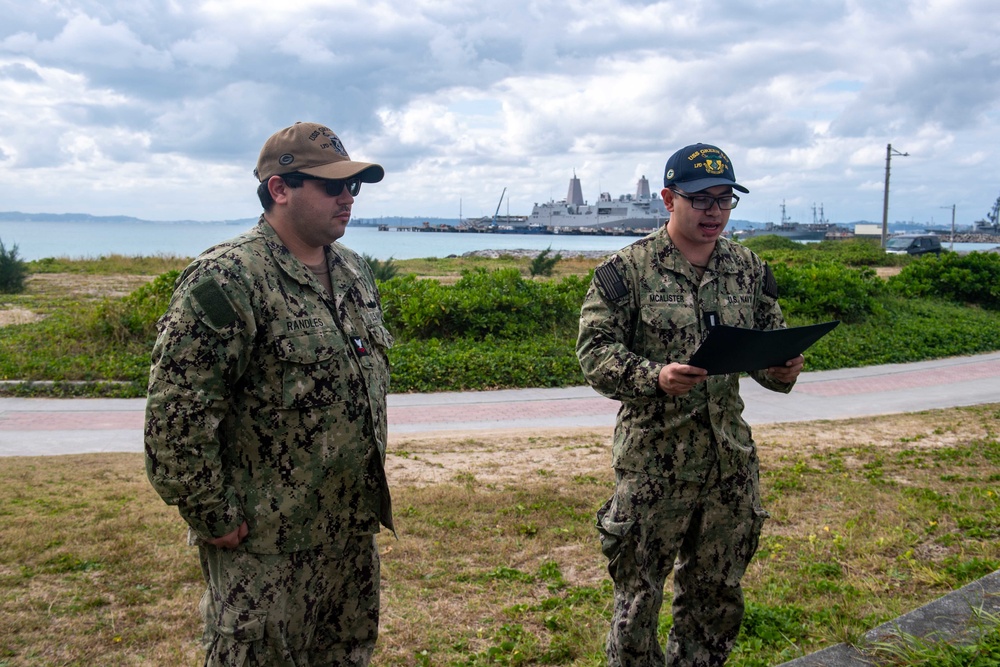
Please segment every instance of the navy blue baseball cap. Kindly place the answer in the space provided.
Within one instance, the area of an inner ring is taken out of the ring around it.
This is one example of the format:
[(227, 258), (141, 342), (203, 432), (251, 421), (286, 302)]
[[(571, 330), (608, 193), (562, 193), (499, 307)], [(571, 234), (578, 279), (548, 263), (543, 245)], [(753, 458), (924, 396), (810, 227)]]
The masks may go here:
[(684, 192), (699, 192), (715, 186), (725, 185), (747, 194), (748, 189), (736, 182), (733, 168), (728, 156), (720, 149), (709, 144), (698, 143), (678, 150), (666, 161), (664, 180), (664, 188), (676, 188)]

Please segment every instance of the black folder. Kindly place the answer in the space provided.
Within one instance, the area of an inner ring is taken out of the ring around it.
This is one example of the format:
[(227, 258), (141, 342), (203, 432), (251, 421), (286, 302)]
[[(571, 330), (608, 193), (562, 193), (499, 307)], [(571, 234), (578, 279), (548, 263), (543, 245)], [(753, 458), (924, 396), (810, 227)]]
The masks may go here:
[(746, 372), (782, 365), (789, 360), (796, 357), (838, 325), (838, 320), (818, 324), (766, 331), (719, 325), (712, 328), (708, 336), (691, 358), (688, 365), (706, 369), (710, 375)]

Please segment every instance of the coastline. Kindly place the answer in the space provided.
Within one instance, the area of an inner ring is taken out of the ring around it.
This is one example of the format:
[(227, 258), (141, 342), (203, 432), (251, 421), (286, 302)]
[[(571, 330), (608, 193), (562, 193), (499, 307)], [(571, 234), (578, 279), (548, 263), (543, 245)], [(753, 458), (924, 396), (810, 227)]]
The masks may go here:
[[(498, 259), (503, 256), (509, 256), (519, 258), (531, 258), (535, 257), (545, 250), (519, 248), (521, 249), (485, 249), (469, 251), (462, 254), (461, 257), (478, 257), (492, 259)], [(550, 249), (550, 256), (560, 255), (564, 258), (602, 259), (616, 252), (615, 250), (566, 250)]]

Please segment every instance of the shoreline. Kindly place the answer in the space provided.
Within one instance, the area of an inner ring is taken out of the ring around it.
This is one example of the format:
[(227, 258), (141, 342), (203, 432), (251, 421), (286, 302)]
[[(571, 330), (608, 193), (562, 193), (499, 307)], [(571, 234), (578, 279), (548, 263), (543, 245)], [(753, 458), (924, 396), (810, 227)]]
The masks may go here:
[[(521, 249), (484, 249), (465, 252), (457, 256), (461, 258), (474, 257), (496, 259), (506, 256), (518, 258), (534, 258), (545, 250)], [(566, 250), (550, 249), (550, 258), (560, 254), (563, 259), (572, 258), (601, 259), (618, 251), (608, 250)]]

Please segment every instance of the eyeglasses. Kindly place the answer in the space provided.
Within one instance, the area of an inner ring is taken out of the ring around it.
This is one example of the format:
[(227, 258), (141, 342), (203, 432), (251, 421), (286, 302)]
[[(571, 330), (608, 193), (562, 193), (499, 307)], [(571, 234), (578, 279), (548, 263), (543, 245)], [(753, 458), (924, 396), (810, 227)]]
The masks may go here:
[(677, 190), (672, 190), (673, 193), (681, 197), (690, 201), (693, 209), (698, 210), (710, 210), (714, 204), (718, 203), (720, 210), (730, 210), (735, 209), (739, 201), (739, 196), (732, 194), (721, 195), (717, 197), (702, 195), (689, 195)]
[(328, 197), (339, 197), (345, 187), (352, 196), (357, 196), (360, 191), (362, 182), (360, 177), (354, 177), (347, 179), (327, 179), (306, 174), (296, 173), (282, 175), (283, 180), (296, 180), (300, 181), (313, 180), (321, 182)]

